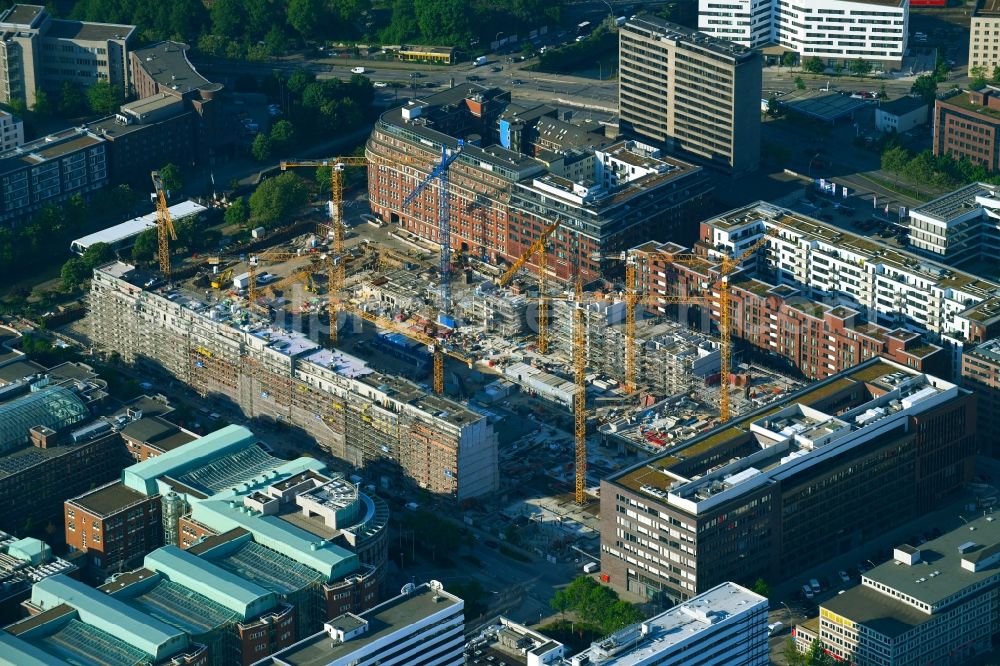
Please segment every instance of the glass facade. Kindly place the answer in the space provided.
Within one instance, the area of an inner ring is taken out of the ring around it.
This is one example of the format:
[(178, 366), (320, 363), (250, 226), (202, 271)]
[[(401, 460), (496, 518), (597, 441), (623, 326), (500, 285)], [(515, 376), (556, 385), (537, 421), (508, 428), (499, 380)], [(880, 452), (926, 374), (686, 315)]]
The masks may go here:
[(29, 428), (40, 425), (58, 431), (86, 420), (90, 412), (80, 399), (71, 390), (61, 387), (48, 387), (10, 401), (0, 405), (0, 454), (5, 453), (29, 441)]

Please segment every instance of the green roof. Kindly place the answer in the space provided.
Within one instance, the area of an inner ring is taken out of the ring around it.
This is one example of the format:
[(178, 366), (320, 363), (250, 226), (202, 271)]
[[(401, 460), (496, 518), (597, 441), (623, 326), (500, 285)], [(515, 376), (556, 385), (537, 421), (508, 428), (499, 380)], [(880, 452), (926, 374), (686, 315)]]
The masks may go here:
[(172, 545), (160, 548), (145, 557), (144, 566), (163, 575), (171, 581), (182, 585), (239, 614), (241, 620), (251, 619), (277, 606), (277, 598), (274, 593), (246, 579), (239, 577), (207, 560)]
[(174, 627), (132, 608), (124, 602), (62, 574), (45, 578), (33, 585), (31, 599), (33, 604), (46, 610), (64, 603), (76, 610), (82, 622), (108, 633), (150, 655), (158, 662), (188, 647), (188, 636)]
[(189, 471), (206, 465), (249, 448), (255, 444), (255, 435), (243, 426), (230, 425), (163, 454), (131, 466), (124, 470), (122, 480), (126, 486), (149, 496), (158, 493), (156, 479), (162, 476), (177, 477)]

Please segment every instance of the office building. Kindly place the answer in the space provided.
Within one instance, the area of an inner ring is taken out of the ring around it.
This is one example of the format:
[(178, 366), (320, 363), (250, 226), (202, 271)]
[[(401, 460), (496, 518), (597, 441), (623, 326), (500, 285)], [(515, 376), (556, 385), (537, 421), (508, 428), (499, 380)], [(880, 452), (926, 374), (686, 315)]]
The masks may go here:
[(0, 627), (18, 620), (24, 615), (19, 604), (30, 595), (32, 584), (44, 578), (58, 574), (74, 575), (77, 570), (76, 564), (54, 555), (49, 545), (42, 541), (31, 537), (19, 539), (4, 532), (0, 532)]
[(943, 380), (886, 360), (874, 359), (689, 440), (669, 452), (615, 473), (601, 482), (601, 571), (605, 583), (646, 597), (685, 601), (726, 581), (782, 580), (863, 544), (895, 526), (929, 512), (970, 478), (976, 449), (976, 409), (972, 393)]
[(29, 108), (34, 106), (38, 89), (57, 94), (66, 82), (75, 84), (84, 90), (98, 82), (105, 81), (120, 89), (124, 95), (129, 89), (128, 47), (137, 27), (130, 25), (108, 24), (57, 19), (52, 18), (44, 6), (16, 4), (0, 14), (0, 103), (8, 104), (19, 99)]
[(911, 246), (926, 253), (940, 256), (951, 264), (961, 265), (967, 262), (993, 263), (1000, 255), (1000, 223), (996, 220), (1000, 211), (1000, 191), (996, 185), (985, 183), (973, 183), (909, 210), (909, 238)]
[(979, 430), (979, 449), (981, 453), (1000, 459), (1000, 382), (1000, 340), (993, 339), (971, 349), (967, 349), (962, 357), (961, 377), (963, 386), (973, 391), (977, 399)]
[(896, 547), (893, 559), (866, 572), (859, 584), (821, 604), (819, 617), (795, 628), (795, 637), (801, 650), (817, 637), (834, 659), (862, 666), (900, 666), (912, 664), (972, 664), (974, 656), (991, 650), (1000, 630), (1000, 521), (989, 515), (971, 521), (942, 536), (917, 547), (905, 543)]
[(983, 0), (978, 2), (970, 20), (969, 51), (968, 67), (970, 72), (973, 68), (982, 67), (987, 77), (991, 77), (994, 68), (1000, 65), (1000, 42), (997, 38), (1000, 32), (1000, 5), (995, 0)]
[[(21, 536), (62, 523), (62, 503), (66, 499), (113, 480), (130, 460), (120, 437), (112, 429), (113, 419), (93, 419), (92, 413), (107, 397), (106, 384), (86, 366), (68, 363), (48, 369), (29, 361), (21, 359), (0, 367), (0, 530)], [(124, 411), (119, 416), (129, 421)]]
[(899, 70), (907, 48), (909, 0), (808, 0), (795, 4), (773, 0), (758, 2), (742, 0), (738, 3), (727, 3), (722, 0), (699, 0), (699, 30), (721, 39), (727, 39), (751, 48), (778, 45), (797, 53), (801, 62), (816, 56), (827, 66), (846, 66), (859, 59), (871, 62), (876, 70)]
[[(372, 212), (431, 242), (438, 242), (437, 202), (428, 194), (403, 210), (402, 202), (440, 160), (442, 149), (455, 150), (463, 140), (462, 153), (449, 168), (451, 247), (491, 263), (513, 263), (556, 218), (562, 221), (561, 228), (551, 236), (546, 270), (554, 279), (567, 281), (580, 272), (586, 281), (600, 276), (606, 265), (594, 256), (620, 252), (644, 240), (692, 236), (695, 210), (712, 186), (701, 167), (663, 155), (657, 147), (605, 135), (595, 124), (567, 122), (553, 106), (541, 105), (525, 106), (511, 101), (509, 91), (469, 84), (412, 99), (408, 105), (382, 113), (367, 143), (369, 195)], [(526, 268), (538, 271), (534, 257)]]
[(743, 174), (757, 170), (760, 156), (760, 116), (756, 100), (761, 99), (761, 56), (745, 46), (661, 20), (650, 14), (628, 21), (619, 31), (619, 114), (622, 128), (708, 164), (736, 174)]
[(107, 144), (103, 138), (85, 128), (70, 128), (24, 144), (12, 150), (0, 154), (0, 222), (9, 225), (47, 205), (61, 203), (78, 193), (85, 197), (107, 185), (109, 181)]
[(116, 352), (127, 362), (148, 362), (182, 380), (204, 396), (226, 396), (248, 416), (280, 420), (305, 430), (335, 457), (374, 476), (401, 477), (440, 496), (461, 500), (493, 492), (499, 485), (497, 434), (486, 417), (448, 398), (437, 396), (404, 379), (375, 372), (361, 360), (341, 352), (323, 348), (303, 334), (262, 323), (244, 331), (235, 315), (202, 303), (193, 295), (148, 291), (142, 287), (150, 275), (122, 263), (112, 263), (95, 271), (90, 298), (94, 342)]
[(24, 127), (22, 119), (17, 116), (5, 111), (0, 110), (0, 152), (7, 152), (22, 145), (25, 139), (24, 134)]
[(150, 497), (126, 487), (120, 481), (116, 481), (64, 502), (66, 543), (70, 550), (82, 553), (85, 557), (85, 574), (91, 582), (100, 583), (112, 574), (131, 570), (138, 567), (146, 553), (164, 544), (160, 495)]
[(566, 653), (566, 646), (555, 640), (522, 624), (517, 623), (503, 616), (499, 616), (495, 621), (489, 623), (477, 634), (467, 637), (465, 651), (465, 666), (490, 666), (494, 664), (505, 663), (509, 666), (560, 666)]
[(633, 249), (641, 291), (653, 297), (651, 309), (664, 314), (673, 307), (654, 298), (680, 296), (706, 299), (684, 314), (690, 324), (718, 328), (718, 282), (721, 278), (720, 251), (735, 256), (769, 233), (766, 244), (731, 277), (732, 336), (748, 343), (755, 353), (784, 359), (809, 378), (821, 379), (877, 356), (884, 356), (916, 369), (946, 376), (960, 367), (959, 354), (964, 344), (992, 337), (1000, 328), (1000, 305), (993, 293), (997, 285), (934, 262), (844, 231), (839, 228), (789, 210), (759, 202), (702, 222), (701, 239), (693, 250), (705, 260), (676, 262), (674, 258), (692, 251), (673, 243), (649, 243)]
[(256, 666), (375, 666), (379, 664), (383, 666), (458, 666), (465, 663), (463, 655), (464, 637), (464, 601), (449, 593), (436, 580), (417, 586), (407, 585), (399, 595), (360, 615), (350, 614), (341, 615), (325, 623), (323, 630), (260, 662)]
[(945, 99), (935, 100), (933, 130), (933, 154), (937, 156), (946, 155), (958, 159), (965, 158), (976, 164), (980, 164), (990, 172), (996, 172), (1000, 166), (1000, 91), (990, 86), (980, 91), (962, 91)]
[(881, 102), (876, 110), (875, 126), (878, 131), (883, 132), (905, 133), (926, 123), (928, 119), (928, 106), (926, 101), (919, 98), (906, 96), (887, 102)]

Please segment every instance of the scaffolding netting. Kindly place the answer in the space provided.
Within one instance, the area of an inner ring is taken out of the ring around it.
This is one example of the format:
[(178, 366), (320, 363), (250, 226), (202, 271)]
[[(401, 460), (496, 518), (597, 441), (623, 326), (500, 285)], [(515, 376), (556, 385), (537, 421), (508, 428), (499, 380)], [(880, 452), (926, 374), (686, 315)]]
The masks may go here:
[(75, 666), (143, 666), (152, 664), (152, 657), (143, 651), (124, 642), (104, 631), (73, 618), (64, 628), (39, 640), (40, 647)]
[(237, 613), (214, 601), (196, 592), (171, 581), (164, 580), (147, 592), (132, 599), (128, 602), (144, 612), (191, 635), (197, 635), (209, 632), (221, 626), (238, 619)]
[(266, 588), (284, 595), (296, 592), (322, 580), (322, 574), (277, 552), (253, 542), (247, 542), (242, 548), (215, 562), (225, 568)]
[(184, 484), (212, 495), (236, 486), (255, 477), (278, 467), (283, 461), (271, 456), (258, 446), (254, 445), (233, 455), (187, 472), (177, 479)]
[(33, 392), (0, 405), (0, 455), (29, 441), (29, 429), (34, 426), (42, 425), (58, 431), (86, 420), (89, 416), (89, 411), (75, 393), (68, 389), (56, 386)]

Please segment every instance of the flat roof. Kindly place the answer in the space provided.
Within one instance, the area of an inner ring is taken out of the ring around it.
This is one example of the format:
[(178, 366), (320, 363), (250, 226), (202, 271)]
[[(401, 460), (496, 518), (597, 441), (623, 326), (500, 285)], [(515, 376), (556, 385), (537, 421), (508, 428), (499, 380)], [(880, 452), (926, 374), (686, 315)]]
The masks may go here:
[(273, 663), (291, 666), (325, 666), (375, 642), (383, 640), (413, 624), (463, 602), (457, 597), (443, 590), (437, 592), (425, 583), (409, 594), (397, 596), (361, 614), (369, 624), (368, 631), (343, 643), (333, 643), (330, 636), (324, 630), (272, 656)]
[(966, 214), (973, 210), (981, 210), (981, 206), (976, 203), (977, 196), (995, 196), (998, 187), (987, 183), (972, 183), (911, 209), (911, 214), (920, 214), (944, 222), (948, 222)]
[(24, 4), (14, 4), (0, 16), (0, 24), (12, 24), (18, 26), (24, 26), (31, 27), (37, 18), (44, 13), (47, 13), (44, 6)]
[(826, 122), (834, 122), (853, 113), (857, 110), (868, 105), (868, 101), (841, 94), (833, 91), (809, 90), (795, 90), (777, 99), (779, 104), (795, 112)]
[[(71, 247), (77, 247), (84, 250), (96, 243), (102, 243), (115, 244), (134, 237), (146, 230), (156, 228), (157, 224), (157, 214), (155, 211), (127, 221), (84, 236), (72, 242)], [(188, 200), (169, 207), (169, 212), (172, 220), (176, 221), (205, 212), (207, 208), (193, 201)]]
[(963, 354), (976, 357), (994, 364), (1000, 365), (1000, 339), (995, 338), (984, 343), (972, 349), (965, 350)]
[(83, 508), (100, 517), (106, 517), (138, 502), (145, 500), (147, 496), (123, 485), (120, 481), (116, 481), (67, 501)]
[(196, 70), (187, 56), (188, 44), (167, 40), (132, 52), (144, 71), (162, 88), (172, 89), (182, 93), (195, 89), (218, 90), (222, 88), (222, 84), (209, 81)]
[(0, 154), (0, 173), (7, 173), (28, 166), (33, 166), (49, 160), (61, 157), (76, 151), (104, 143), (103, 139), (84, 128), (70, 128), (27, 143)]
[(881, 634), (894, 638), (925, 622), (932, 620), (933, 616), (921, 612), (915, 608), (882, 593), (875, 589), (862, 585), (857, 585), (821, 604), (822, 608), (857, 623), (862, 624)]
[[(944, 600), (988, 578), (996, 576), (1000, 573), (1000, 562), (977, 571), (970, 571), (962, 567), (962, 559), (975, 561), (976, 555), (1000, 544), (1000, 521), (991, 516), (983, 516), (949, 532), (920, 546), (920, 562), (911, 566), (899, 564), (892, 560), (872, 569), (863, 575), (863, 581), (883, 584), (932, 607), (940, 605)], [(965, 554), (959, 551), (959, 546), (965, 546)]]
[[(970, 91), (963, 90), (951, 96), (937, 102), (943, 105), (951, 106), (974, 113), (990, 117), (994, 123), (1000, 121), (1000, 109), (990, 107), (980, 104), (973, 103), (970, 98)], [(991, 95), (997, 95), (998, 91), (990, 90)]]
[(928, 103), (919, 97), (905, 96), (894, 100), (880, 103), (879, 110), (883, 112), (895, 115), (902, 115), (920, 109), (926, 109)]
[(977, 16), (988, 17), (1000, 15), (1000, 0), (981, 0), (974, 11), (973, 16)]
[(735, 58), (739, 60), (751, 58), (756, 56), (752, 49), (729, 40), (715, 37), (691, 28), (667, 21), (651, 14), (644, 14), (626, 22), (624, 28), (646, 33), (651, 36), (663, 38), (712, 51), (721, 55)]
[(43, 37), (47, 39), (61, 39), (103, 42), (114, 40), (124, 41), (128, 39), (136, 29), (136, 25), (102, 23), (52, 19)]

